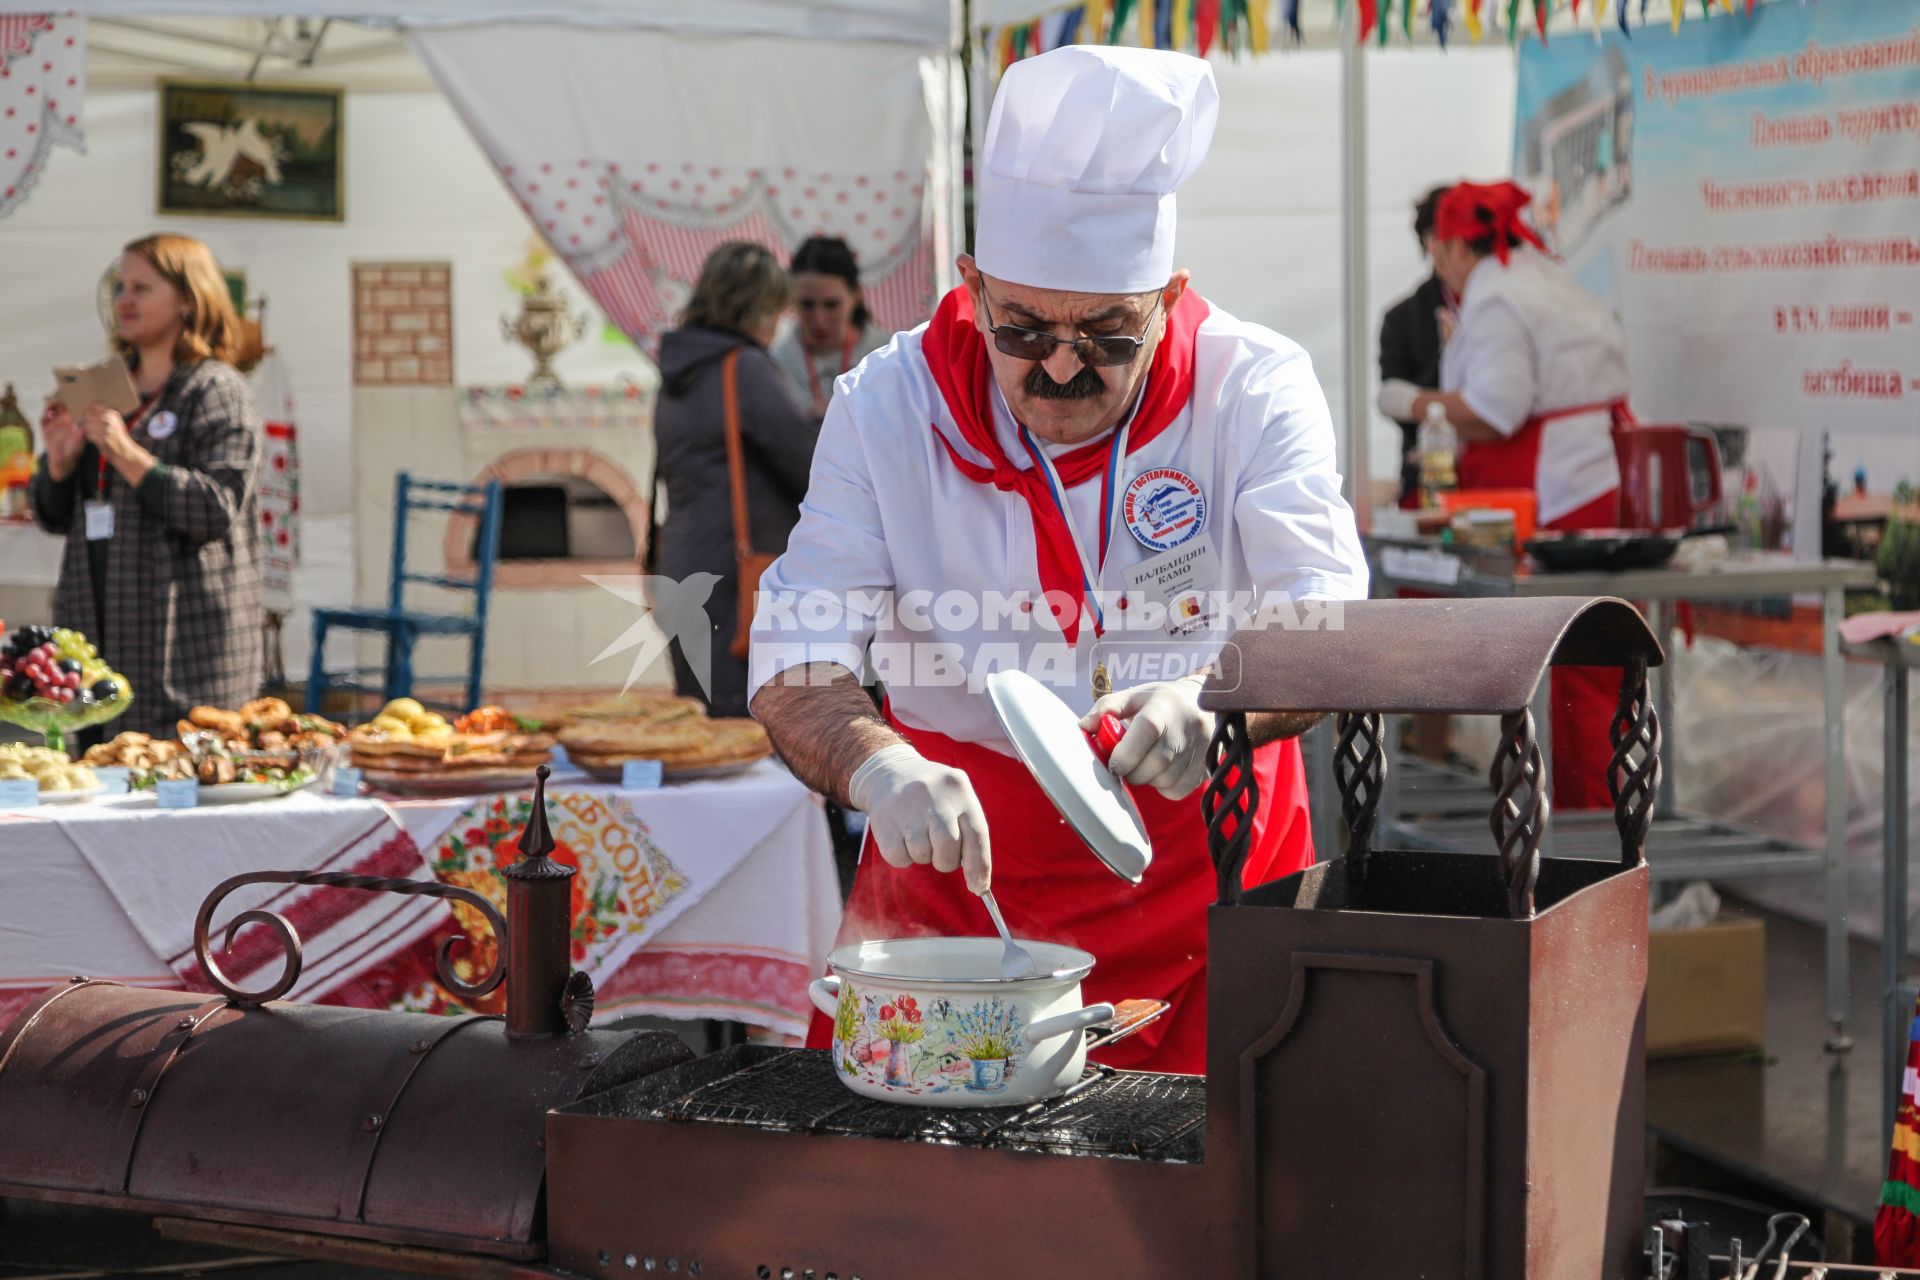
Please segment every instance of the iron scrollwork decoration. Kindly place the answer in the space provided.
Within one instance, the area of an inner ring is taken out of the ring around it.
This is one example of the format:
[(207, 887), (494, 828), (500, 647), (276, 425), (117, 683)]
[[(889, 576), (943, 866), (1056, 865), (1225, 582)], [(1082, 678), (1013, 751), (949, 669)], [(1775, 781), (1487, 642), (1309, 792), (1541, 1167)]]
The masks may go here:
[(1501, 716), (1502, 740), (1490, 769), (1489, 779), (1495, 795), (1490, 821), (1499, 856), (1499, 871), (1507, 890), (1510, 918), (1531, 919), (1535, 913), (1534, 889), (1541, 869), (1539, 849), (1549, 816), (1550, 805), (1545, 793), (1542, 757), (1535, 736), (1532, 712), (1524, 709)]
[(1253, 772), (1253, 749), (1244, 711), (1221, 714), (1208, 749), (1209, 779), (1201, 795), (1201, 808), (1208, 834), (1208, 844), (1218, 875), (1218, 902), (1223, 905), (1237, 904), (1242, 894), (1241, 877), (1252, 837), (1252, 817), (1259, 804), (1259, 788)]
[(1619, 702), (1608, 731), (1613, 750), (1607, 775), (1617, 829), (1620, 835), (1622, 865), (1633, 866), (1645, 861), (1645, 848), (1661, 777), (1659, 718), (1649, 696), (1646, 660), (1638, 659), (1623, 668)]
[(244, 911), (228, 923), (221, 951), (230, 951), (237, 931), (247, 924), (261, 924), (273, 929), (284, 953), (281, 977), (264, 991), (248, 992), (233, 983), (215, 961), (210, 944), (211, 923), (218, 904), (234, 890), (249, 884), (289, 884), (347, 888), (412, 896), (431, 896), (463, 902), (484, 916), (498, 943), (494, 965), (474, 983), (462, 982), (454, 973), (451, 960), (454, 947), (469, 941), (463, 932), (443, 941), (436, 952), (436, 973), (441, 984), (458, 997), (471, 1000), (486, 996), (504, 981), (507, 967), (507, 927), (501, 915), (485, 898), (472, 891), (435, 882), (312, 871), (261, 871), (234, 876), (217, 885), (202, 903), (195, 922), (194, 945), (197, 958), (210, 983), (236, 1005), (256, 1006), (281, 997), (296, 984), (302, 967), (302, 947), (297, 931), (281, 914), (259, 909)]
[(1343, 817), (1348, 830), (1347, 867), (1349, 876), (1356, 881), (1365, 880), (1377, 814), (1387, 776), (1382, 718), (1376, 713), (1340, 712), (1336, 719), (1337, 741), (1334, 758), (1335, 776), (1341, 798)]

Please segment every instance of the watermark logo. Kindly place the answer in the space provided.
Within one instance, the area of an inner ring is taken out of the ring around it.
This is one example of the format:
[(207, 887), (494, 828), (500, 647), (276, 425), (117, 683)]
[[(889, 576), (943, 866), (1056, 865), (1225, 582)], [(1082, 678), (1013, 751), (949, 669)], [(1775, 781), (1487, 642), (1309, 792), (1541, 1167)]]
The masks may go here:
[[(1057, 689), (1084, 688), (1090, 663), (1101, 662), (1115, 688), (1179, 679), (1202, 670), (1229, 671), (1237, 681), (1238, 663), (1222, 663), (1234, 632), (1341, 630), (1345, 616), (1342, 601), (1294, 601), (1279, 593), (1181, 591), (1166, 602), (1104, 594), (1100, 599), (1108, 625), (1089, 658), (1092, 617), (1081, 611), (1078, 643), (1067, 644), (1062, 625), (1086, 605), (1066, 593), (940, 592), (774, 592), (760, 595), (756, 618), (759, 637), (750, 659), (753, 683), (798, 666), (853, 670), (892, 687), (947, 687), (983, 691), (988, 674), (1016, 668)], [(642, 611), (639, 617), (593, 659), (594, 664), (631, 651), (624, 692), (634, 686), (675, 641), (702, 694), (710, 695), (715, 633), (707, 605), (722, 577), (698, 572), (682, 580), (657, 576), (588, 576), (589, 581)]]
[(586, 575), (589, 581), (642, 610), (640, 617), (590, 662), (595, 663), (630, 649), (635, 650), (622, 693), (629, 691), (665, 651), (669, 642), (676, 640), (702, 694), (710, 696), (713, 624), (706, 607), (720, 576), (699, 571), (682, 580), (658, 575)]

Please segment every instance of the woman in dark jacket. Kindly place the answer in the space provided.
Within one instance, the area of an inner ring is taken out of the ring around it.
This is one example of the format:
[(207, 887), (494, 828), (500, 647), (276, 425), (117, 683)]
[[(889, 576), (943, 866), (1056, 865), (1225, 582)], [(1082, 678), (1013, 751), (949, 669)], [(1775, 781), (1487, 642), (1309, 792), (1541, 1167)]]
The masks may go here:
[(123, 251), (115, 293), (116, 345), (128, 362), (142, 404), (128, 419), (97, 403), (76, 417), (56, 403), (40, 419), (45, 449), (28, 490), (39, 525), (67, 539), (54, 608), (54, 624), (83, 632), (132, 685), (133, 704), (110, 728), (172, 737), (178, 720), (197, 704), (233, 709), (258, 695), (263, 673), (262, 605), (256, 491), (263, 430), (245, 380), (229, 363), (240, 331), (225, 280), (206, 245), (187, 236), (157, 235), (136, 240)]
[(738, 350), (737, 389), (752, 550), (776, 555), (784, 550), (806, 492), (818, 426), (796, 409), (766, 348), (790, 299), (789, 279), (770, 251), (755, 244), (729, 241), (708, 256), (677, 329), (663, 336), (659, 362), (663, 383), (656, 414), (657, 474), (665, 489), (666, 518), (658, 531), (654, 573), (681, 581), (702, 571), (719, 577), (705, 608), (712, 623), (710, 685), (703, 691), (677, 640), (671, 647), (677, 689), (684, 694), (705, 698), (713, 715), (746, 716), (747, 663), (728, 652), (737, 622), (738, 590), (722, 386), (725, 356)]

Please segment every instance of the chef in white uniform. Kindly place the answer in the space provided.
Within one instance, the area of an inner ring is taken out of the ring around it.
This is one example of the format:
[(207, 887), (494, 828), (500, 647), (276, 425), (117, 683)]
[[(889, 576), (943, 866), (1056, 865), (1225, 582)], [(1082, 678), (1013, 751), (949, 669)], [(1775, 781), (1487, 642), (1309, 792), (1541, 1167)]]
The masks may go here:
[[(1523, 218), (1531, 196), (1514, 183), (1458, 184), (1443, 197), (1436, 212), (1434, 262), (1444, 285), (1462, 295), (1460, 317), (1443, 355), (1441, 389), (1421, 389), (1400, 381), (1384, 383), (1378, 402), (1383, 411), (1421, 420), (1432, 404), (1441, 404), (1463, 443), (1457, 472), (1462, 489), (1529, 489), (1536, 494), (1538, 524), (1551, 531), (1615, 527), (1619, 474), (1613, 432), (1631, 427), (1625, 337), (1617, 317), (1555, 260)], [(1553, 677), (1554, 801), (1562, 808), (1605, 808), (1612, 803), (1606, 788), (1606, 728), (1615, 708), (1618, 672), (1557, 667)]]
[[(823, 427), (800, 523), (762, 582), (750, 677), (753, 710), (799, 777), (869, 815), (869, 843), (849, 903), (842, 939), (991, 931), (974, 894), (992, 878), (1014, 932), (1085, 947), (1099, 958), (1087, 998), (1166, 998), (1174, 1012), (1113, 1051), (1115, 1064), (1194, 1072), (1204, 1068), (1204, 910), (1214, 893), (1198, 801), (1213, 718), (1197, 705), (1203, 670), (1235, 625), (1263, 606), (1277, 624), (1327, 625), (1368, 587), (1365, 561), (1335, 466), (1335, 431), (1306, 353), (1286, 338), (1208, 305), (1174, 266), (1175, 192), (1207, 154), (1219, 103), (1210, 67), (1186, 54), (1071, 45), (1013, 65), (998, 88), (979, 172), (976, 250), (930, 323), (900, 336), (839, 380)], [(1026, 669), (1088, 718), (1112, 711), (1129, 725), (1109, 765), (1132, 785), (1156, 854), (1144, 883), (1128, 887), (1088, 855), (1011, 752), (982, 684), (1000, 666)], [(1311, 862), (1296, 722), (1276, 719), (1255, 733), (1262, 802), (1246, 879), (1253, 884)], [(855, 674), (874, 671), (889, 702), (877, 713)]]
[(1443, 405), (1464, 446), (1459, 476), (1462, 489), (1521, 488), (1536, 492), (1538, 521), (1543, 527), (1570, 529), (1612, 526), (1619, 475), (1612, 435), (1616, 421), (1629, 421), (1625, 334), (1616, 316), (1553, 258), (1521, 216), (1531, 200), (1524, 188), (1505, 183), (1456, 185), (1443, 197), (1436, 212), (1434, 261), (1443, 283), (1462, 298), (1459, 318), (1443, 354), (1441, 388), (1425, 389), (1392, 380), (1383, 385), (1379, 403), (1422, 419), (1433, 401)]

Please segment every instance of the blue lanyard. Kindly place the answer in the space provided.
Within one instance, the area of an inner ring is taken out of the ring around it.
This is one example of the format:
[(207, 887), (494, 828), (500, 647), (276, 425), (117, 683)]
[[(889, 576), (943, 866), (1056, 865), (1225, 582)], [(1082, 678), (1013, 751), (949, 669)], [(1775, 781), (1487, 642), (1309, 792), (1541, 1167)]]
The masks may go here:
[(1097, 595), (1115, 517), (1119, 492), (1118, 473), (1126, 453), (1127, 423), (1118, 428), (1109, 439), (1107, 464), (1103, 472), (1100, 509), (1102, 517), (1098, 538), (1098, 562), (1090, 560), (1081, 544), (1067, 500), (1065, 488), (1052, 461), (1037, 444), (1024, 424), (1019, 425), (1020, 439), (1034, 465), (1046, 479), (1050, 494), (1066, 525), (1082, 568), (1085, 597), (1092, 606), (1095, 636), (1102, 635), (1104, 628), (1104, 612)]

